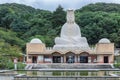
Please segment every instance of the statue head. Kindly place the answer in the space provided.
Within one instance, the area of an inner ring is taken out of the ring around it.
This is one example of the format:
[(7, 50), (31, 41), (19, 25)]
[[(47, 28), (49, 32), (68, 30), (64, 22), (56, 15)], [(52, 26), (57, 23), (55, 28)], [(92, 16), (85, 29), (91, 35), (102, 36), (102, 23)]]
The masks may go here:
[(67, 20), (67, 23), (74, 23), (75, 22), (74, 11), (75, 10), (67, 10), (67, 18), (66, 16)]

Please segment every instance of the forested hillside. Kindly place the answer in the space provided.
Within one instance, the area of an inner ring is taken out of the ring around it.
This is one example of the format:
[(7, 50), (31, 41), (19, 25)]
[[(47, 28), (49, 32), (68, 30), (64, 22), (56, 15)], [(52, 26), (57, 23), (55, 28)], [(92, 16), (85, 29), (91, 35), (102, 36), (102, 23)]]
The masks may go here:
[[(36, 9), (29, 6), (24, 5), (20, 4), (12, 3), (10, 4), (0, 4), (0, 47), (0, 53), (6, 53), (17, 56), (16, 55), (12, 53), (21, 53), (25, 52), (25, 44), (31, 40), (31, 39), (36, 37), (41, 39), (46, 45), (47, 46), (53, 46), (54, 44), (54, 38), (60, 34), (60, 30), (63, 24), (65, 23), (66, 19), (65, 20), (66, 15), (66, 11), (60, 6), (58, 6), (54, 12), (44, 10)], [(81, 8), (76, 10), (75, 13), (76, 19), (76, 23), (79, 25), (82, 32), (82, 36), (83, 36), (87, 37), (89, 44), (92, 45), (96, 44), (99, 40), (100, 39), (105, 37), (111, 40), (111, 42), (114, 42), (116, 46), (116, 47), (120, 47), (120, 4), (113, 4), (101, 3), (97, 3), (95, 4), (90, 4)], [(8, 49), (6, 49), (5, 45), (6, 47), (7, 45)]]

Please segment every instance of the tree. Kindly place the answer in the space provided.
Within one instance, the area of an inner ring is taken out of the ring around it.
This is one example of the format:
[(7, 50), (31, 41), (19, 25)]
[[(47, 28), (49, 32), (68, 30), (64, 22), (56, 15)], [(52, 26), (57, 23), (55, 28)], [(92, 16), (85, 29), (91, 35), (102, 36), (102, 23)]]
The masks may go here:
[(119, 9), (120, 5), (119, 4), (111, 3), (97, 3), (93, 4), (90, 4), (85, 6), (80, 9), (78, 9), (78, 11), (83, 12), (89, 11), (87, 12), (91, 11), (92, 12), (100, 11), (105, 12), (110, 12), (108, 13), (113, 12), (118, 12), (119, 14), (120, 10), (120, 7)]
[[(56, 7), (56, 9), (53, 13), (52, 21), (53, 27), (53, 28), (58, 29), (59, 32), (60, 30), (61, 29), (57, 27), (60, 27), (65, 23), (66, 19), (65, 18), (66, 14), (61, 5), (59, 5), (57, 9)], [(56, 33), (59, 34), (61, 32)]]
[(14, 30), (12, 31), (17, 32), (18, 36), (23, 36), (24, 33), (28, 31), (30, 27), (29, 22), (24, 20), (20, 18), (18, 18), (14, 19), (14, 20), (11, 24), (10, 26), (11, 30)]
[(11, 31), (12, 30), (7, 30), (7, 31), (2, 28), (0, 28), (0, 36), (1, 34), (0, 39), (2, 39), (6, 42), (12, 45), (17, 45), (21, 47), (21, 48), (25, 45), (23, 40), (17, 37), (15, 32)]
[[(85, 13), (87, 12), (79, 13), (81, 12), (76, 12), (76, 16), (77, 18), (76, 20), (78, 24), (79, 24), (81, 29), (82, 35), (83, 36), (87, 37), (89, 43), (92, 44), (96, 44), (99, 40), (100, 39), (105, 37), (116, 43), (116, 44), (119, 44), (119, 36), (117, 39), (117, 37), (119, 33), (120, 25), (119, 27), (120, 23), (119, 25), (120, 17), (117, 15), (120, 15), (120, 14), (116, 13), (110, 13), (98, 11), (99, 12), (89, 12)], [(119, 45), (115, 45), (117, 46)]]
[(31, 36), (38, 35), (46, 35), (50, 30), (51, 28), (52, 30), (52, 25), (50, 21), (48, 21), (45, 19), (37, 18), (33, 18), (35, 19), (31, 19), (30, 24), (31, 22), (30, 26), (31, 24), (30, 30), (23, 36), (27, 35), (25, 36), (30, 36), (33, 35)]
[[(2, 39), (0, 39), (0, 69), (2, 69), (9, 68), (7, 67), (13, 64), (12, 60), (14, 60), (12, 59), (18, 57), (18, 59), (21, 55), (22, 57), (22, 51), (20, 47), (19, 49), (19, 47), (15, 45), (13, 46), (6, 42)], [(11, 63), (10, 64), (10, 65), (7, 64)]]
[(0, 39), (0, 56), (6, 57), (10, 57), (8, 58), (11, 59), (15, 57), (20, 57), (22, 52), (22, 51), (18, 46), (14, 45), (13, 46), (6, 42), (2, 39)]

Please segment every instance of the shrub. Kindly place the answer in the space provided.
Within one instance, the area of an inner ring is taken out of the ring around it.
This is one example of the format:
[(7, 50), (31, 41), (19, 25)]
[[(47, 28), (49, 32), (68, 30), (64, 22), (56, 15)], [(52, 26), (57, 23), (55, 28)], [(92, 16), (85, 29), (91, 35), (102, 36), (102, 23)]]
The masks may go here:
[[(21, 63), (23, 62), (18, 62), (17, 65), (17, 69), (24, 69), (26, 65), (26, 64)], [(14, 69), (14, 63), (12, 62), (8, 62), (7, 66), (6, 64), (7, 69)]]
[[(14, 69), (14, 62), (10, 59), (8, 57), (0, 56), (0, 69)], [(21, 63), (23, 62), (18, 62), (17, 65), (17, 69), (24, 69), (26, 65), (26, 64)]]
[(23, 62), (18, 62), (17, 65), (17, 69), (25, 69), (26, 64), (21, 63)]
[(6, 63), (6, 68), (9, 69), (14, 69), (14, 63), (12, 61), (8, 61), (8, 63)]
[(8, 62), (9, 64), (7, 57), (4, 57), (0, 56), (0, 69), (6, 69), (7, 67)]
[(120, 63), (115, 63), (114, 66), (116, 68), (120, 68)]

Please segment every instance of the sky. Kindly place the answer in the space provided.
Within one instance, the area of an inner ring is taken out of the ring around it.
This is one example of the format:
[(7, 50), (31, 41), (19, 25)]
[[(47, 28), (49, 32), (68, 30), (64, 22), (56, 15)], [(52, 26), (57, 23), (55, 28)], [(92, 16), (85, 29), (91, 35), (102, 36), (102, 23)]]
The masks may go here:
[(30, 6), (31, 6), (37, 9), (41, 9), (53, 11), (59, 6), (57, 5), (61, 5), (65, 10), (68, 9), (75, 9), (73, 10), (78, 9), (88, 4), (93, 3), (101, 2), (110, 3), (115, 3), (120, 4), (120, 0), (0, 0), (0, 4), (7, 3), (15, 3), (24, 4)]

